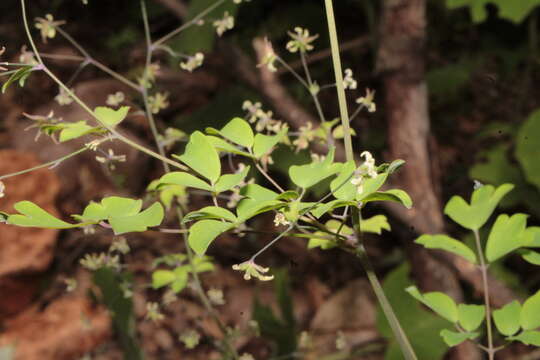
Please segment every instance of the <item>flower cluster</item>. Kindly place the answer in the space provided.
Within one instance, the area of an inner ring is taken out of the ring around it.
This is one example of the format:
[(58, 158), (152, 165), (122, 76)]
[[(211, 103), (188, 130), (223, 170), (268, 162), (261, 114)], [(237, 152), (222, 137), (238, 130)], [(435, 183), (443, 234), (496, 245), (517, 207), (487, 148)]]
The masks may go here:
[(189, 56), (185, 62), (180, 62), (180, 68), (187, 71), (191, 72), (202, 65), (204, 60), (204, 54), (200, 52), (199, 52), (192, 56)]
[(370, 152), (365, 151), (360, 155), (366, 159), (363, 164), (355, 170), (353, 178), (351, 179), (351, 183), (357, 187), (357, 191), (360, 195), (363, 191), (363, 185), (366, 178), (374, 178), (378, 176), (375, 165), (375, 161)]
[(118, 255), (112, 255), (105, 253), (100, 253), (98, 254), (95, 253), (91, 254), (86, 254), (84, 258), (80, 260), (80, 265), (88, 270), (93, 271), (97, 270), (104, 267), (108, 267), (119, 270), (120, 268), (120, 260)]
[(308, 148), (310, 143), (314, 140), (316, 135), (316, 131), (313, 127), (313, 125), (310, 121), (304, 126), (300, 127), (298, 136), (293, 142), (296, 148), (296, 152)]
[(222, 19), (217, 20), (213, 22), (213, 25), (216, 29), (218, 36), (222, 36), (222, 34), (228, 30), (229, 30), (233, 29), (235, 24), (234, 17), (230, 15), (228, 11), (227, 10), (224, 14)]
[(159, 304), (155, 302), (149, 302), (146, 304), (146, 308), (147, 312), (146, 315), (146, 319), (156, 322), (160, 321), (164, 319), (164, 315), (160, 312)]
[(108, 152), (106, 153), (101, 150), (104, 156), (97, 156), (95, 157), (96, 161), (100, 162), (108, 167), (110, 171), (114, 171), (116, 168), (116, 164), (114, 163), (121, 162), (126, 162), (126, 155), (115, 155), (112, 149), (108, 149)]
[(182, 342), (187, 349), (192, 349), (196, 347), (199, 343), (201, 338), (201, 336), (197, 331), (193, 330), (188, 330), (183, 333), (179, 336), (179, 340)]
[(300, 27), (295, 27), (294, 32), (288, 32), (289, 36), (293, 39), (287, 43), (286, 47), (291, 53), (295, 53), (299, 51), (302, 53), (313, 50), (314, 48), (312, 42), (318, 38), (318, 34), (311, 36), (308, 29), (304, 29)]
[(291, 224), (290, 221), (288, 221), (283, 213), (279, 212), (275, 215), (273, 222), (274, 221), (274, 226), (278, 227), (281, 225), (286, 226)]
[(65, 24), (65, 21), (55, 21), (51, 14), (48, 14), (44, 17), (46, 18), (38, 17), (37, 16), (35, 26), (40, 32), (43, 42), (46, 43), (48, 38), (53, 39), (56, 35), (56, 27)]
[(286, 125), (282, 122), (273, 118), (273, 111), (266, 111), (262, 110), (262, 106), (260, 102), (253, 103), (247, 99), (243, 104), (242, 107), (243, 110), (247, 111), (247, 120), (251, 123), (256, 123), (255, 127), (256, 131), (261, 132), (265, 130), (269, 132), (277, 133), (283, 129)]
[(244, 279), (249, 280), (253, 277), (258, 279), (262, 281), (270, 281), (275, 277), (272, 275), (264, 275), (270, 270), (257, 264), (253, 260), (249, 260), (240, 264), (236, 264), (232, 266), (233, 270), (244, 271)]

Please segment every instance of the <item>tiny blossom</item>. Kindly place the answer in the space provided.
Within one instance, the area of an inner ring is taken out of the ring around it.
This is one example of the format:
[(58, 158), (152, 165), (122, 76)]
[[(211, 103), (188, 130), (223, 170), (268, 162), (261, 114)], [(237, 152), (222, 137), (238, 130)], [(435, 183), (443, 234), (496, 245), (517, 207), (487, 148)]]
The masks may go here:
[(230, 14), (227, 10), (224, 14), (222, 19), (217, 20), (213, 22), (213, 25), (216, 29), (218, 36), (222, 36), (223, 33), (234, 28), (235, 22), (234, 17), (229, 15)]
[(147, 320), (151, 320), (155, 322), (156, 322), (160, 321), (164, 319), (164, 315), (161, 313), (159, 308), (159, 304), (155, 302), (148, 302), (146, 305), (146, 311), (147, 309), (146, 318)]
[(115, 252), (115, 251), (119, 252), (124, 255), (129, 253), (130, 252), (130, 248), (125, 237), (118, 237), (111, 245), (109, 249), (109, 252)]
[(162, 298), (162, 302), (164, 305), (168, 305), (178, 300), (178, 297), (171, 288), (164, 293), (164, 294)]
[(160, 111), (169, 107), (169, 103), (168, 98), (169, 94), (168, 93), (164, 93), (158, 92), (153, 96), (149, 96), (148, 99), (149, 107), (152, 113), (155, 114), (159, 113)]
[(316, 81), (315, 81), (310, 84), (309, 89), (310, 93), (315, 96), (320, 92), (320, 87)]
[(38, 63), (33, 52), (27, 50), (27, 46), (23, 44), (19, 57), (19, 62), (22, 63), (29, 65), (37, 65)]
[(0, 198), (3, 198), (5, 195), (5, 185), (1, 180), (0, 182)]
[(353, 90), (357, 88), (357, 81), (353, 78), (353, 74), (352, 70), (348, 68), (349, 69), (345, 69), (345, 75), (343, 81), (343, 85), (345, 89), (349, 89)]
[(347, 345), (347, 341), (342, 331), (338, 331), (336, 339), (335, 344), (337, 350), (343, 350), (345, 349)]
[(295, 145), (297, 153), (300, 150), (308, 148), (310, 142), (314, 140), (315, 136), (315, 131), (311, 122), (307, 122), (307, 124), (306, 125), (299, 128), (299, 134), (297, 138), (293, 141), (293, 145)]
[(240, 195), (240, 188), (236, 187), (232, 189), (232, 193), (229, 197), (229, 200), (226, 205), (227, 205), (228, 208), (234, 208), (243, 197), (243, 196)]
[(375, 91), (369, 90), (371, 89), (366, 89), (366, 95), (363, 97), (359, 97), (355, 102), (359, 104), (366, 107), (369, 113), (370, 112), (375, 112), (376, 110), (376, 105), (374, 101)]
[(114, 107), (118, 106), (123, 102), (125, 101), (125, 95), (123, 92), (119, 91), (113, 94), (109, 94), (106, 101), (106, 104), (110, 106), (114, 106)]
[[(62, 87), (61, 87), (58, 94), (55, 98), (55, 100), (60, 106), (69, 105), (73, 102), (73, 99), (67, 90), (66, 90)], [(75, 89), (69, 89), (73, 94), (74, 90)]]
[(202, 65), (204, 60), (204, 54), (200, 52), (199, 52), (194, 55), (187, 58), (187, 61), (183, 62), (180, 63), (180, 68), (187, 71), (191, 72)]
[(313, 345), (313, 340), (310, 335), (307, 331), (302, 331), (298, 342), (298, 347), (301, 349), (308, 349), (312, 347)]
[(98, 147), (101, 143), (102, 141), (98, 139), (97, 139), (85, 144), (85, 146), (89, 149), (93, 151), (97, 151)]
[(160, 67), (159, 63), (151, 63), (146, 69), (146, 76), (149, 82), (155, 82), (157, 76), (159, 75), (160, 71)]
[(272, 275), (263, 275), (271, 269), (263, 267), (250, 260), (240, 264), (236, 264), (232, 266), (233, 270), (240, 271), (244, 271), (244, 279), (249, 281), (252, 277), (257, 278), (262, 281), (270, 281), (275, 277)]
[(278, 59), (276, 54), (270, 41), (266, 38), (264, 40), (265, 44), (264, 49), (264, 56), (260, 64), (257, 65), (257, 67), (261, 67), (266, 66), (267, 69), (271, 72), (276, 72), (277, 70), (275, 63)]
[(474, 182), (473, 189), (476, 190), (484, 186), (480, 181), (476, 180), (474, 180)]
[(86, 235), (91, 235), (95, 234), (96, 230), (94, 225), (87, 225), (89, 226), (85, 226), (81, 229), (83, 229), (83, 233)]
[(274, 220), (273, 219), (275, 227), (279, 227), (281, 225), (286, 226), (292, 224), (284, 217), (286, 216), (282, 213), (280, 212), (276, 214)]
[(259, 110), (261, 110), (262, 106), (263, 105), (259, 102), (252, 103), (251, 101), (247, 100), (245, 100), (242, 105), (242, 109), (248, 112), (248, 116), (247, 120), (251, 123), (252, 123), (256, 122), (258, 118), (257, 114)]
[(225, 303), (223, 292), (222, 290), (214, 288), (210, 288), (207, 292), (208, 297), (211, 303), (215, 305), (224, 305)]
[(193, 330), (188, 330), (183, 333), (179, 336), (179, 340), (184, 344), (187, 349), (192, 349), (196, 347), (199, 344), (201, 336), (197, 331)]
[(254, 355), (252, 355), (248, 353), (244, 353), (240, 356), (239, 360), (255, 360), (253, 356)]
[(310, 154), (312, 161), (317, 162), (323, 162), (326, 157), (325, 155), (321, 155), (316, 153), (310, 153)]
[[(103, 154), (106, 156), (97, 156), (95, 157), (96, 161), (97, 161), (107, 166), (112, 171), (116, 169), (116, 162), (126, 162), (126, 155), (115, 155), (112, 149), (108, 149), (108, 152)], [(99, 150), (102, 152), (104, 151)]]
[(75, 290), (77, 287), (77, 282), (76, 280), (72, 278), (67, 278), (69, 279), (65, 279), (64, 282), (66, 286), (66, 290), (67, 292), (71, 292)]
[(93, 271), (97, 270), (100, 268), (104, 267), (106, 264), (106, 255), (103, 253), (98, 254), (92, 253), (94, 254), (86, 254), (84, 258), (80, 260), (80, 262), (81, 266), (82, 266), (88, 270)]
[(167, 128), (164, 135), (159, 135), (159, 140), (162, 145), (166, 148), (171, 148), (176, 143), (186, 138), (188, 136), (184, 132), (178, 129), (174, 128)]
[(43, 42), (46, 43), (48, 38), (54, 39), (56, 32), (56, 27), (65, 24), (65, 21), (54, 21), (52, 14), (46, 14), (45, 18), (37, 17), (35, 27), (40, 30), (40, 32)]
[(295, 27), (293, 32), (288, 32), (289, 36), (293, 39), (286, 44), (286, 48), (292, 53), (295, 53), (299, 51), (303, 53), (314, 49), (312, 42), (319, 37), (316, 35), (310, 36), (309, 29), (304, 29), (300, 27)]
[(132, 284), (128, 281), (124, 281), (120, 283), (120, 289), (122, 290), (123, 296), (126, 299), (132, 298), (133, 297), (133, 293)]

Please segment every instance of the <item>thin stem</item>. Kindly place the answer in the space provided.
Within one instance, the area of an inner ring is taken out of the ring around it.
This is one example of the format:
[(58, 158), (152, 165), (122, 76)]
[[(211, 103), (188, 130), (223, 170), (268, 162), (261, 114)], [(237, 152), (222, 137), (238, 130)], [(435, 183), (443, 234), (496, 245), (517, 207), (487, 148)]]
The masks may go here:
[(81, 44), (80, 44), (70, 35), (59, 26), (56, 26), (55, 28), (61, 36), (62, 36), (76, 48), (85, 58), (90, 59), (91, 55), (87, 52)]
[(84, 152), (89, 149), (87, 147), (83, 147), (69, 154), (57, 159), (37, 166), (16, 172), (0, 176), (0, 180), (6, 179), (14, 176), (21, 175), (27, 173), (44, 168), (47, 168), (52, 166), (56, 166), (65, 160), (75, 156)]
[(486, 326), (488, 341), (488, 345), (487, 349), (488, 355), (490, 360), (494, 359), (495, 350), (493, 344), (492, 326), (491, 319), (491, 314), (489, 294), (489, 288), (487, 276), (487, 268), (485, 260), (478, 230), (473, 230), (480, 266), (484, 291), (484, 297), (486, 317)]
[(85, 60), (85, 58), (80, 56), (72, 55), (51, 54), (46, 53), (42, 53), (40, 54), (42, 58), (47, 58), (55, 60), (59, 60), (74, 61), (81, 62)]
[(154, 47), (158, 46), (164, 43), (177, 35), (189, 27), (195, 24), (216, 8), (223, 4), (227, 0), (219, 0), (212, 5), (207, 8), (192, 19), (186, 22), (186, 23), (174, 30), (162, 37), (153, 43)]
[[(146, 63), (144, 73), (144, 83), (142, 87), (142, 92), (146, 115), (151, 129), (151, 131), (160, 155), (165, 157), (165, 150), (163, 144), (159, 140), (159, 135), (154, 117), (149, 105), (148, 94), (148, 90), (145, 85), (148, 80), (148, 72), (151, 65), (152, 55), (152, 51), (151, 36), (145, 0), (140, 0), (141, 8), (144, 26), (145, 36), (147, 46)], [(163, 163), (164, 168), (165, 172), (169, 172), (170, 168), (167, 163)]]
[(43, 62), (36, 45), (35, 44), (32, 37), (28, 23), (26, 12), (25, 0), (21, 0), (21, 4), (23, 21), (24, 26), (27, 37), (30, 43), (30, 45), (37, 59), (40, 64), (43, 64)]
[(277, 60), (301, 83), (308, 91), (310, 90), (310, 86), (309, 85), (303, 77), (297, 72), (287, 63), (280, 57), (276, 55)]
[(353, 228), (356, 236), (360, 243), (355, 252), (361, 263), (367, 275), (368, 279), (389, 324), (406, 360), (417, 360), (414, 350), (401, 326), (399, 321), (390, 303), (387, 298), (383, 289), (377, 277), (373, 266), (367, 254), (362, 242), (361, 223), (361, 214), (359, 208), (353, 207), (352, 212), (353, 220), (354, 224)]
[(260, 166), (256, 160), (254, 160), (254, 163), (256, 167), (263, 176), (277, 189), (282, 193), (286, 192), (285, 191), (276, 181), (272, 179), (268, 173)]
[(352, 122), (356, 116), (358, 116), (363, 108), (364, 108), (364, 104), (360, 104), (350, 117), (349, 122)]
[(344, 133), (344, 141), (347, 161), (354, 161), (354, 157), (351, 134), (346, 97), (343, 82), (343, 74), (341, 64), (338, 39), (334, 15), (333, 5), (332, 0), (325, 0), (326, 10), (331, 46), (332, 56), (335, 75), (338, 98), (342, 124)]
[(136, 84), (125, 77), (106, 66), (100, 62), (92, 58), (89, 59), (90, 64), (91, 64), (97, 68), (108, 74), (117, 80), (130, 87), (138, 92), (141, 92), (141, 87)]
[(289, 232), (294, 226), (294, 224), (290, 224), (287, 229), (276, 237), (261, 249), (251, 257), (249, 261), (255, 261), (256, 258), (272, 246)]

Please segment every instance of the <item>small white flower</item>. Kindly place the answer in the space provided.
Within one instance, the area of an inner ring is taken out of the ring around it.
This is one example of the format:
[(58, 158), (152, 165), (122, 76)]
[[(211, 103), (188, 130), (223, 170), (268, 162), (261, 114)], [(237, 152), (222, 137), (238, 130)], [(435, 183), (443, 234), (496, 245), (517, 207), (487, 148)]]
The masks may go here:
[(318, 38), (318, 35), (311, 36), (308, 29), (304, 29), (300, 27), (295, 27), (293, 32), (288, 32), (289, 36), (293, 39), (286, 44), (286, 48), (292, 53), (298, 52), (299, 51), (303, 53), (313, 50), (314, 48), (312, 44), (313, 41)]
[(218, 36), (222, 36), (223, 33), (234, 28), (235, 22), (234, 17), (229, 15), (230, 14), (227, 10), (224, 14), (222, 19), (217, 20), (213, 22), (213, 25), (216, 29)]
[(249, 260), (240, 264), (236, 264), (232, 266), (233, 270), (240, 271), (245, 271), (244, 278), (246, 280), (250, 280), (252, 277), (257, 278), (262, 281), (270, 281), (275, 277), (272, 275), (262, 275), (266, 273), (271, 269), (260, 266), (253, 261)]
[(158, 114), (161, 110), (168, 108), (170, 104), (168, 100), (169, 93), (164, 93), (158, 92), (154, 95), (148, 97), (148, 103), (150, 111), (154, 114)]
[(180, 67), (184, 70), (191, 72), (202, 65), (204, 60), (204, 54), (200, 52), (199, 52), (194, 55), (188, 57), (187, 61), (183, 62), (180, 63)]
[(113, 94), (109, 94), (106, 101), (106, 104), (110, 106), (114, 106), (114, 107), (118, 106), (123, 102), (125, 101), (125, 95), (123, 92), (119, 91)]
[(357, 99), (356, 102), (357, 103), (366, 107), (369, 113), (370, 112), (375, 112), (376, 110), (376, 105), (374, 101), (375, 91), (369, 90), (371, 89), (366, 89), (366, 95)]
[(361, 194), (363, 191), (363, 185), (366, 178), (374, 178), (378, 176), (375, 165), (375, 160), (369, 151), (365, 151), (361, 153), (361, 157), (364, 157), (365, 159), (364, 163), (355, 170), (354, 175), (350, 182), (357, 187), (358, 194)]
[(345, 70), (345, 75), (343, 80), (343, 84), (345, 89), (349, 89), (353, 90), (357, 88), (357, 82), (353, 77), (353, 73), (351, 69), (349, 68)]
[(1, 180), (0, 182), (0, 198), (3, 198), (5, 195), (5, 185)]
[(275, 63), (277, 60), (277, 56), (270, 41), (266, 38), (264, 39), (265, 43), (265, 53), (261, 63), (256, 66), (259, 67), (266, 66), (267, 69), (271, 72), (276, 72), (277, 70)]
[(56, 34), (56, 27), (65, 24), (65, 21), (54, 21), (52, 14), (46, 14), (45, 18), (37, 17), (35, 27), (40, 30), (40, 32), (43, 42), (46, 43), (48, 38), (54, 38)]
[[(58, 94), (55, 98), (55, 100), (60, 106), (69, 105), (73, 102), (73, 99), (69, 93), (62, 87), (61, 87)], [(75, 91), (72, 89), (69, 90), (73, 93)]]
[(290, 221), (288, 221), (283, 213), (280, 212), (276, 214), (274, 220), (274, 224), (277, 228), (278, 227), (281, 225), (286, 226), (291, 224)]

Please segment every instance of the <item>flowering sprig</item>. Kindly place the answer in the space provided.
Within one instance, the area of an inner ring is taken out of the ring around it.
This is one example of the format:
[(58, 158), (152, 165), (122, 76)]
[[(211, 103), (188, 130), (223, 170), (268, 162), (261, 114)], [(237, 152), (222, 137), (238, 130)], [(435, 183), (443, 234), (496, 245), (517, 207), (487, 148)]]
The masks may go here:
[(230, 15), (228, 11), (226, 11), (223, 16), (222, 19), (219, 19), (213, 22), (213, 26), (216, 28), (216, 32), (220, 38), (223, 34), (223, 33), (234, 28), (235, 22), (234, 17)]
[(51, 14), (46, 14), (45, 17), (46, 18), (38, 17), (34, 20), (36, 20), (35, 27), (40, 30), (41, 37), (43, 42), (46, 43), (48, 38), (53, 39), (56, 35), (56, 31), (57, 33), (56, 27), (65, 24), (65, 21), (55, 21)]
[(308, 29), (304, 29), (300, 27), (295, 27), (293, 32), (288, 32), (289, 36), (293, 39), (287, 43), (286, 47), (291, 53), (295, 53), (299, 51), (302, 53), (305, 53), (314, 49), (312, 42), (320, 36), (318, 34), (314, 35), (310, 35), (309, 31)]
[(116, 168), (116, 164), (114, 163), (121, 162), (125, 162), (126, 160), (126, 155), (115, 155), (113, 150), (109, 148), (107, 153), (103, 152), (103, 156), (97, 156), (95, 157), (96, 161), (100, 162), (108, 167), (110, 171), (114, 171)]
[(121, 103), (125, 101), (125, 95), (123, 92), (119, 91), (113, 94), (109, 94), (106, 101), (106, 104), (110, 106), (116, 107), (120, 105)]
[(150, 110), (153, 114), (157, 114), (162, 110), (168, 108), (170, 104), (168, 100), (169, 94), (165, 93), (158, 92), (154, 95), (148, 97), (148, 105)]
[[(62, 87), (60, 87), (58, 95), (54, 98), (57, 103), (61, 106), (71, 105), (70, 104), (74, 101), (69, 92), (67, 91)], [(74, 93), (74, 89), (69, 89), (71, 93)]]
[(375, 165), (375, 161), (373, 157), (369, 151), (365, 151), (361, 153), (361, 157), (364, 157), (365, 159), (364, 163), (355, 170), (353, 178), (351, 179), (351, 183), (357, 187), (358, 194), (361, 194), (363, 191), (363, 185), (366, 178), (374, 178), (378, 176)]
[(261, 266), (257, 264), (252, 260), (247, 261), (240, 264), (236, 264), (232, 266), (233, 270), (244, 271), (244, 279), (249, 280), (253, 277), (258, 279), (262, 281), (270, 281), (275, 277), (272, 275), (265, 275), (270, 269)]

